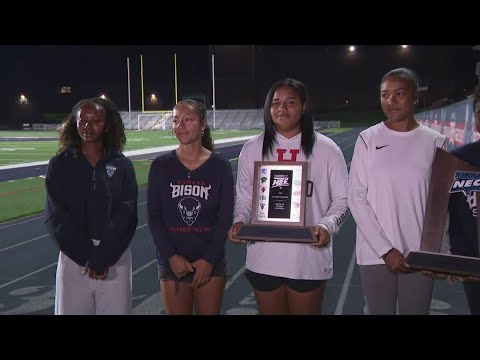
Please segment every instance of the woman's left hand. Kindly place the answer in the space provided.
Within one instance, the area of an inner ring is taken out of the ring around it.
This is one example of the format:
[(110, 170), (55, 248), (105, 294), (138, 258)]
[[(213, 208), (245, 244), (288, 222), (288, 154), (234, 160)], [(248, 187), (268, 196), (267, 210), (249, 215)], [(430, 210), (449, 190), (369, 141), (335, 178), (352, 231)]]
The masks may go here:
[(108, 273), (108, 267), (103, 274), (98, 274), (88, 267), (86, 267), (83, 274), (88, 274), (89, 277), (96, 280), (103, 280), (107, 277)]
[(210, 278), (210, 276), (212, 272), (213, 266), (207, 261), (201, 258), (191, 263), (195, 269), (195, 273), (191, 284), (193, 288), (197, 288), (202, 286), (208, 282)]

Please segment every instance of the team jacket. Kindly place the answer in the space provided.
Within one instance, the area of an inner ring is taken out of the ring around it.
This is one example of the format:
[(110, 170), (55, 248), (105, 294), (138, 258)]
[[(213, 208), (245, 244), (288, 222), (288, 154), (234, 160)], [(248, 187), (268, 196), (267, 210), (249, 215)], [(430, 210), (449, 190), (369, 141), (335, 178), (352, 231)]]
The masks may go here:
[[(463, 192), (459, 193), (451, 193), (449, 203), (449, 213), (450, 221), (449, 225), (450, 245), (452, 254), (467, 256), (479, 257), (479, 250), (477, 230), (477, 215), (476, 193), (474, 192), (467, 196)], [(480, 168), (480, 141), (465, 145), (452, 151), (452, 154), (464, 161), (472, 165)]]
[[(115, 153), (103, 156), (94, 169), (82, 154), (75, 156), (72, 151), (68, 150), (62, 152), (51, 159), (49, 163), (45, 182), (47, 193), (45, 213), (45, 222), (50, 235), (64, 254), (81, 266), (88, 266), (97, 273), (102, 273), (109, 267), (115, 264), (123, 253), (128, 247), (134, 235), (137, 224), (137, 199), (138, 189), (134, 169), (130, 160), (120, 153)], [(92, 239), (101, 240), (98, 246), (93, 245)]]
[(191, 262), (202, 258), (213, 265), (225, 257), (225, 245), (228, 230), (232, 224), (234, 194), (232, 169), (229, 162), (213, 152), (207, 161), (194, 171), (190, 171), (181, 163), (174, 150), (157, 157), (152, 163), (149, 174), (147, 197), (148, 222), (157, 250), (157, 257), (160, 264), (168, 264), (168, 259), (175, 255), (181, 255)]

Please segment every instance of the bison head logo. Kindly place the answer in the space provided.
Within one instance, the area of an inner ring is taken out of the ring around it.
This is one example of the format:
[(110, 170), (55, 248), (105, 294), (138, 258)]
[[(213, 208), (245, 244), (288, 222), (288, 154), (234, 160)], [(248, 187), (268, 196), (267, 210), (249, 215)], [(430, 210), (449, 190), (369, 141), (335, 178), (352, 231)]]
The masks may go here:
[(190, 226), (195, 222), (197, 218), (201, 208), (201, 204), (196, 198), (190, 197), (184, 197), (178, 204), (179, 211), (185, 223)]

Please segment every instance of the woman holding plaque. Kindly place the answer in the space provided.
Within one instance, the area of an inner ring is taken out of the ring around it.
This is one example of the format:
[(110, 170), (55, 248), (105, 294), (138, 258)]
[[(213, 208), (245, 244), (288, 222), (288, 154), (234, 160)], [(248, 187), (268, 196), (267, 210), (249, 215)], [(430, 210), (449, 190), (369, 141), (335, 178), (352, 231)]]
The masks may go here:
[(321, 314), (322, 304), (326, 281), (333, 276), (332, 237), (338, 230), (348, 216), (347, 199), (348, 174), (346, 164), (341, 150), (332, 140), (321, 134), (314, 131), (312, 118), (308, 113), (308, 97), (305, 85), (297, 80), (286, 78), (273, 84), (266, 97), (264, 109), (265, 132), (247, 142), (243, 147), (239, 158), (236, 187), (236, 199), (234, 221), (228, 237), (235, 242), (242, 242), (234, 238), (243, 224), (250, 224), (252, 215), (252, 199), (255, 161), (308, 161), (308, 181), (313, 184), (312, 195), (306, 198), (305, 225), (312, 227), (317, 241), (312, 244), (288, 242), (252, 241), (247, 245), (246, 276), (253, 288), (260, 314)]
[(348, 204), (357, 225), (356, 250), (363, 290), (369, 314), (396, 314), (398, 300), (398, 314), (429, 314), (434, 279), (420, 272), (410, 272), (405, 258), (406, 252), (419, 250), (431, 172), (431, 167), (437, 147), (445, 147), (446, 141), (445, 136), (417, 122), (414, 115), (414, 108), (418, 101), (418, 78), (412, 70), (404, 68), (398, 68), (387, 73), (382, 79), (380, 89), (381, 108), (388, 119), (361, 132), (357, 139), (351, 164), (349, 185)]
[[(477, 219), (478, 215), (476, 199), (476, 191), (466, 195), (462, 191), (450, 195), (449, 204), (449, 235), (452, 254), (473, 257), (480, 257), (479, 250), (478, 240)], [(463, 282), (463, 285), (469, 306), (472, 315), (480, 315), (480, 279), (472, 277), (460, 278)], [(453, 150), (451, 153), (460, 159), (476, 167), (480, 168), (480, 139)], [(473, 106), (473, 111), (477, 133), (480, 132), (480, 87), (477, 87), (474, 95)]]
[(161, 291), (167, 314), (194, 314), (207, 315), (219, 314), (224, 291), (227, 268), (225, 257), (225, 245), (228, 230), (232, 223), (234, 194), (232, 169), (229, 161), (213, 152), (213, 143), (207, 121), (207, 113), (204, 105), (193, 100), (183, 100), (176, 104), (173, 110), (173, 131), (179, 143), (179, 147), (156, 158), (150, 168), (147, 193), (148, 222), (156, 247)]

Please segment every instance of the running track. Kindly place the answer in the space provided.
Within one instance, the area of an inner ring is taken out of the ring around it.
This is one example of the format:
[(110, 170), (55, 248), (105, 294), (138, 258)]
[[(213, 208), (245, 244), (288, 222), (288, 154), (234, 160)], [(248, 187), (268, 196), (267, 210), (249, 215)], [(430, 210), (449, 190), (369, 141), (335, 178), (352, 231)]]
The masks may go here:
[[(53, 314), (54, 307), (55, 275), (58, 252), (53, 242), (47, 234), (42, 215), (30, 217), (0, 224), (0, 314)], [(361, 289), (358, 268), (355, 263), (355, 223), (350, 217), (342, 228), (339, 234), (334, 237), (334, 277), (328, 281), (323, 310), (324, 315), (364, 315), (364, 301)], [(146, 220), (146, 188), (139, 189), (138, 208), (139, 221), (136, 233), (131, 245), (133, 260), (133, 313), (137, 315), (164, 314), (164, 308), (159, 289), (154, 247)], [(222, 314), (231, 315), (252, 315), (257, 313), (256, 303), (250, 286), (243, 275), (245, 260), (245, 247), (227, 242), (227, 256), (230, 274), (226, 287), (222, 310)], [(431, 314), (468, 314), (468, 308), (461, 284), (457, 282), (450, 286), (444, 281), (436, 281), (431, 310)], [(330, 136), (341, 148), (349, 166), (359, 128), (339, 134)], [(218, 149), (219, 153), (231, 160), (235, 177), (238, 155), (242, 144), (231, 144)], [(32, 168), (35, 173), (28, 176), (37, 176), (45, 170)], [(0, 174), (0, 178), (5, 177), (8, 170), (2, 170)], [(150, 158), (154, 155), (144, 155), (144, 158)]]

